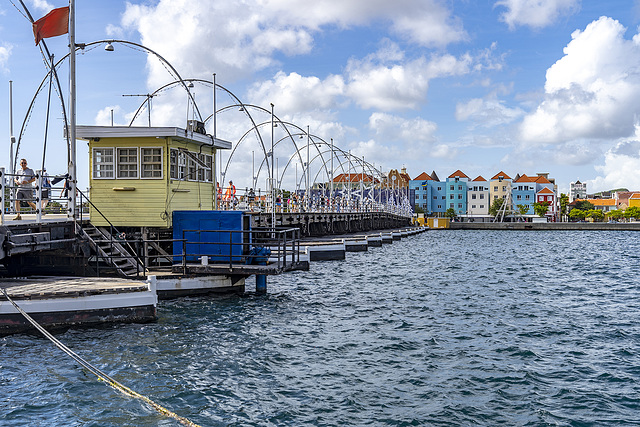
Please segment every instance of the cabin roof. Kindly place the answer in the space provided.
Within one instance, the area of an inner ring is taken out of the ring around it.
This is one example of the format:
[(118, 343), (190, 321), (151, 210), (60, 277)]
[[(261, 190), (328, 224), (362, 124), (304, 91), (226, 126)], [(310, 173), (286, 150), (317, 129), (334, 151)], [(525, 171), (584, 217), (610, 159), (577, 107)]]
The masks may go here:
[(128, 138), (151, 137), (170, 137), (176, 139), (202, 144), (210, 145), (214, 148), (221, 149), (231, 149), (232, 143), (228, 141), (180, 128), (176, 127), (140, 127), (118, 126), (94, 126), (80, 125), (76, 127), (76, 135), (78, 139), (89, 140), (99, 138)]

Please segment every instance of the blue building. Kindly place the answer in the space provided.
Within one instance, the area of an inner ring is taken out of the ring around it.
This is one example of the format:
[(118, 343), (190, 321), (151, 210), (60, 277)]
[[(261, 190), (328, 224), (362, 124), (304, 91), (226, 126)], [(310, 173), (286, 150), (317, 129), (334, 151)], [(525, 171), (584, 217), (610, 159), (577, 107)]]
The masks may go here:
[(446, 211), (447, 207), (446, 192), (446, 182), (441, 182), (434, 170), (430, 176), (431, 180), (427, 181), (427, 183), (430, 188), (430, 214), (434, 216), (443, 216)]
[(534, 215), (533, 203), (537, 200), (535, 198), (536, 190), (536, 178), (529, 177), (525, 175), (520, 176), (516, 176), (512, 184), (512, 203), (514, 212), (519, 213), (519, 205), (527, 206), (527, 209), (524, 215)]
[(454, 209), (457, 215), (467, 215), (467, 184), (470, 180), (468, 176), (459, 170), (457, 170), (446, 179), (446, 206), (445, 211), (450, 208)]
[(409, 188), (415, 192), (415, 198), (412, 204), (414, 207), (418, 207), (422, 208), (425, 214), (429, 214), (431, 211), (430, 201), (431, 197), (431, 187), (427, 184), (432, 178), (424, 172), (418, 176), (414, 179), (409, 182)]

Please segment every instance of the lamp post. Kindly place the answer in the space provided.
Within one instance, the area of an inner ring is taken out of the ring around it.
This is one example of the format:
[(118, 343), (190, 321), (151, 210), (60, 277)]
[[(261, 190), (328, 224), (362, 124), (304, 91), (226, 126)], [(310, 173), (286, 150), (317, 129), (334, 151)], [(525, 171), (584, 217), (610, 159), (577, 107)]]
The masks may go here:
[(275, 205), (274, 182), (274, 129), (274, 105), (272, 102), (271, 105), (271, 157), (270, 161), (271, 169), (270, 185), (271, 199), (272, 223), (272, 229), (275, 230)]
[(305, 193), (306, 207), (306, 211), (309, 212), (310, 202), (310, 179), (309, 175), (310, 163), (310, 128), (308, 124), (307, 129), (307, 162), (305, 171), (306, 185)]

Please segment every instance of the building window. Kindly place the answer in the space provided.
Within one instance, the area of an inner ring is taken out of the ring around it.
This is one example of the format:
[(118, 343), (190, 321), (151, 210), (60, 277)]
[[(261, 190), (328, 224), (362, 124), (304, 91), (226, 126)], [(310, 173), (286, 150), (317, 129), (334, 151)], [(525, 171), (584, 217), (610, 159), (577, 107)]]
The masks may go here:
[(494, 186), (494, 191), (497, 192), (498, 190), (498, 186)]
[(454, 195), (452, 194), (450, 194), (449, 198), (452, 199), (454, 198)]
[(213, 156), (208, 154), (206, 155), (205, 156), (205, 162), (207, 166), (207, 169), (205, 175), (205, 182), (213, 182), (212, 180), (213, 166)]
[(117, 148), (117, 178), (138, 178), (138, 149), (134, 147), (135, 148)]
[(440, 191), (442, 190), (442, 187), (438, 186), (440, 187), (437, 187), (437, 190)]
[(484, 205), (480, 205), (480, 209), (483, 209), (485, 206)]
[(451, 185), (450, 188), (451, 191), (454, 191), (454, 187), (455, 189), (454, 185)]
[(170, 149), (170, 179), (183, 180), (185, 179), (186, 163), (186, 157), (185, 153), (180, 151), (176, 149)]
[(521, 195), (517, 195), (516, 199), (519, 200), (521, 200)]
[(112, 179), (114, 178), (114, 148), (93, 148), (93, 154), (92, 158), (93, 168), (93, 179), (103, 179), (105, 178)]
[(462, 199), (462, 194), (458, 194), (458, 199)]
[(458, 186), (458, 190), (461, 191), (463, 190), (463, 186), (459, 185), (461, 186)]
[(428, 197), (425, 193), (423, 196), (423, 199), (428, 199)]
[(476, 207), (476, 205), (472, 205), (472, 209), (475, 209)]
[(433, 196), (433, 199), (436, 200), (437, 200), (437, 196)]
[(527, 194), (525, 197), (525, 200), (529, 200), (530, 198), (529, 194), (528, 196)]
[(480, 199), (484, 199), (484, 194), (480, 194), (479, 197)]
[(196, 170), (197, 172), (196, 163), (191, 157), (187, 157), (187, 169), (188, 171), (187, 180), (193, 181), (197, 181), (197, 177)]
[(161, 147), (157, 147), (155, 148), (141, 148), (142, 156), (141, 154), (142, 161), (141, 159), (142, 178), (162, 178), (163, 172), (163, 160), (162, 151), (163, 151)]
[(461, 209), (462, 208), (462, 204), (458, 204), (458, 208)]
[(446, 196), (442, 196), (442, 200), (445, 200), (446, 198)]
[(476, 194), (472, 194), (471, 197), (474, 201), (476, 198)]
[(502, 191), (505, 192), (506, 190), (506, 186), (502, 186)]
[(438, 209), (441, 209), (443, 207), (440, 205), (438, 205)]

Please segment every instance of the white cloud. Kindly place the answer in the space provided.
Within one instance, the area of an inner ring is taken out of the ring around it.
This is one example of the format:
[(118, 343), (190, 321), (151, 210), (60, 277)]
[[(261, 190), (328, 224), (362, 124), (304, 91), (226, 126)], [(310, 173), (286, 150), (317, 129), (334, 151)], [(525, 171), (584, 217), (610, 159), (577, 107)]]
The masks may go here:
[(430, 79), (454, 75), (460, 75), (468, 73), (473, 59), (468, 55), (464, 55), (460, 58), (445, 54), (443, 55), (435, 55), (429, 60), (423, 57), (402, 63), (390, 64), (377, 62), (373, 56), (368, 57), (363, 60), (351, 60), (346, 68), (347, 93), (359, 106), (366, 109), (372, 108), (384, 111), (415, 109), (425, 102)]
[(519, 25), (526, 26), (536, 29), (540, 29), (552, 24), (561, 16), (569, 15), (578, 11), (580, 7), (580, 0), (500, 0), (495, 3), (494, 7), (499, 6), (505, 7), (508, 11), (501, 13), (500, 20), (504, 22), (512, 29)]
[[(121, 112), (121, 107), (117, 105), (112, 106), (108, 106), (100, 110), (96, 115), (93, 123), (97, 126), (110, 126), (111, 124), (112, 111), (113, 111), (114, 121), (114, 126), (122, 125), (126, 125), (118, 122), (118, 116)], [(126, 126), (129, 122), (127, 119)]]
[(462, 121), (471, 120), (479, 126), (486, 127), (492, 127), (510, 123), (523, 116), (524, 112), (518, 108), (509, 108), (504, 105), (504, 102), (493, 97), (489, 99), (482, 99), (478, 98), (472, 99), (465, 103), (458, 103), (456, 106), (456, 111), (455, 115), (457, 120)]
[[(36, 9), (42, 12), (48, 12), (55, 8), (54, 7), (54, 6), (50, 3), (45, 0), (32, 0), (31, 2)], [(34, 20), (39, 18), (34, 16)]]
[(575, 31), (572, 35), (572, 40), (564, 50), (565, 55), (547, 70), (544, 99), (532, 113), (526, 116), (520, 128), (521, 138), (526, 142), (542, 144), (555, 144), (578, 139), (605, 139), (625, 137), (633, 134), (634, 128), (640, 108), (640, 76), (635, 72), (640, 66), (640, 34), (629, 40), (624, 38), (625, 29), (619, 22), (607, 17), (602, 17), (587, 26), (584, 31)]
[(400, 117), (382, 113), (372, 113), (369, 119), (369, 128), (385, 141), (403, 141), (408, 143), (408, 145), (414, 144), (418, 145), (424, 143), (432, 143), (436, 141), (434, 134), (437, 129), (437, 125), (433, 122), (418, 118), (411, 119), (407, 120)]
[[(392, 30), (421, 45), (441, 47), (467, 37), (460, 23), (440, 1), (428, 0), (417, 2), (410, 0), (391, 2), (380, 0), (320, 0), (309, 3), (302, 3), (296, 0), (268, 0), (252, 3), (250, 7), (243, 2), (180, 0), (161, 0), (154, 5), (128, 4), (122, 19), (123, 29), (135, 29), (140, 33), (142, 44), (156, 50), (185, 75), (202, 76), (215, 72), (227, 82), (248, 76), (255, 72), (278, 64), (276, 54), (296, 55), (309, 53), (313, 46), (313, 37), (325, 27), (335, 26), (342, 28), (388, 22)], [(161, 66), (152, 66), (151, 86), (158, 86), (169, 79)], [(120, 29), (111, 26), (107, 31), (116, 35)], [(167, 31), (166, 28), (177, 28), (181, 31)]]
[(594, 191), (604, 191), (617, 188), (627, 188), (631, 190), (640, 190), (640, 170), (637, 165), (640, 164), (640, 128), (636, 126), (636, 134), (631, 137), (622, 139), (613, 147), (608, 150), (604, 156), (604, 164), (594, 167), (601, 175), (592, 180), (587, 181), (588, 187)]
[(7, 66), (12, 50), (12, 46), (7, 44), (4, 44), (0, 46), (0, 71), (5, 72), (9, 71), (8, 70)]
[(248, 99), (251, 103), (264, 106), (273, 103), (277, 108), (278, 115), (292, 114), (322, 109), (328, 109), (335, 106), (336, 98), (344, 94), (344, 82), (341, 76), (330, 76), (323, 80), (316, 77), (304, 77), (297, 73), (287, 74), (280, 72), (271, 80), (254, 84), (248, 91)]
[(384, 0), (317, 0), (313, 2), (304, 2), (304, 8), (299, 0), (271, 0), (261, 3), (264, 7), (276, 15), (281, 25), (287, 23), (295, 22), (299, 25), (303, 25), (313, 30), (318, 30), (321, 26), (334, 25), (341, 28), (367, 25), (375, 21), (386, 21), (390, 23), (391, 31), (415, 43), (429, 47), (442, 47), (448, 44), (466, 39), (467, 35), (460, 20), (452, 15), (443, 2), (436, 0), (398, 0), (391, 2)]

